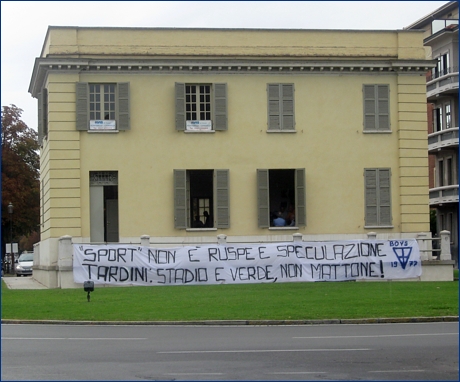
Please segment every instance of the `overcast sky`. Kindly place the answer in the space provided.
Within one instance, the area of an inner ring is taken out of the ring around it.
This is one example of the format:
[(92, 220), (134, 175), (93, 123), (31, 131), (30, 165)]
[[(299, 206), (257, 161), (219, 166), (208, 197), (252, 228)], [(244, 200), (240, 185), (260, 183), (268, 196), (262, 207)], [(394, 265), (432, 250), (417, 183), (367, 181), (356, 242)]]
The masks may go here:
[(37, 129), (37, 102), (28, 92), (35, 58), (40, 54), (48, 26), (153, 27), (253, 28), (316, 29), (345, 29), (388, 30), (402, 29), (449, 2), (445, 1), (240, 1), (71, 1), (1, 1), (1, 106), (15, 105), (23, 110), (22, 119), (29, 127)]

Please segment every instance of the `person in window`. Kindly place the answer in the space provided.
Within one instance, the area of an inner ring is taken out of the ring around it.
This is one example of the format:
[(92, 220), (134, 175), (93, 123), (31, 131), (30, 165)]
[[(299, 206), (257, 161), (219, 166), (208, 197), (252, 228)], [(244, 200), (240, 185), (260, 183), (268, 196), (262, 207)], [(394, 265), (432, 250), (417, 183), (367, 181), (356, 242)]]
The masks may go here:
[(282, 216), (282, 212), (279, 212), (277, 218), (276, 217), (273, 221), (275, 227), (282, 227), (286, 225), (286, 221)]
[(195, 217), (195, 221), (193, 223), (193, 228), (203, 228), (204, 226), (203, 222), (200, 219), (198, 215), (196, 216)]
[(295, 209), (293, 205), (290, 205), (287, 216), (286, 223), (287, 225), (291, 226), (295, 226)]
[(204, 227), (207, 227), (208, 228), (212, 227), (212, 223), (211, 218), (208, 212), (209, 211), (204, 211), (203, 216), (204, 214), (205, 220)]

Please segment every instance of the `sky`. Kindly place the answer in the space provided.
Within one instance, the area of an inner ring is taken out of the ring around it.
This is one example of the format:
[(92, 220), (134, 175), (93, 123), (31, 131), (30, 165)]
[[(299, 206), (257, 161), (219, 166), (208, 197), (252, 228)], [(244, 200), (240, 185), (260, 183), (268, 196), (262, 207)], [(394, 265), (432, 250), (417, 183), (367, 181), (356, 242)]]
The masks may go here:
[(139, 27), (212, 28), (260, 28), (283, 29), (316, 29), (395, 30), (404, 28), (449, 2), (447, 1), (1, 1), (1, 106), (15, 105), (23, 110), (22, 119), (30, 128), (37, 129), (37, 101), (28, 92), (35, 59), (40, 55), (48, 26)]

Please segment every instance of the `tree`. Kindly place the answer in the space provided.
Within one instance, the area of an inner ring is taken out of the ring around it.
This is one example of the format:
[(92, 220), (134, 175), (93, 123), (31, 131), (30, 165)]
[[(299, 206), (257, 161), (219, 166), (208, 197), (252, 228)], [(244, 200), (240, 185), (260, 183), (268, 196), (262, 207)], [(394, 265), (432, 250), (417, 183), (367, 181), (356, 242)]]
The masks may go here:
[(29, 237), (33, 233), (39, 230), (40, 216), (40, 194), (38, 140), (38, 135), (36, 131), (28, 127), (21, 119), (22, 110), (14, 105), (2, 107), (1, 117), (2, 121), (2, 129), (1, 133), (2, 143), (2, 237), (3, 243), (10, 241), (10, 218), (7, 207), (10, 202), (14, 205), (14, 209), (12, 218), (13, 242), (18, 242), (20, 237), (24, 236)]

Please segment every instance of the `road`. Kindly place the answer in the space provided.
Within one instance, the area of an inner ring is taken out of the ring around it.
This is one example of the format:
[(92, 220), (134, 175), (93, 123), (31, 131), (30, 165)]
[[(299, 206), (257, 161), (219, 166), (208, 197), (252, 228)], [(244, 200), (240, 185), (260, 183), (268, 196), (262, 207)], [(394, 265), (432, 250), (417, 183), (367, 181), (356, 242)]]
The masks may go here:
[(275, 326), (146, 326), (20, 325), (2, 324), (2, 380), (366, 380), (459, 380), (459, 337), (458, 322), (441, 323), (333, 325)]

